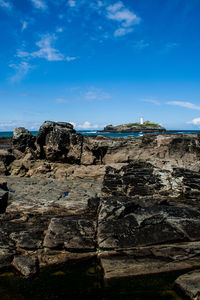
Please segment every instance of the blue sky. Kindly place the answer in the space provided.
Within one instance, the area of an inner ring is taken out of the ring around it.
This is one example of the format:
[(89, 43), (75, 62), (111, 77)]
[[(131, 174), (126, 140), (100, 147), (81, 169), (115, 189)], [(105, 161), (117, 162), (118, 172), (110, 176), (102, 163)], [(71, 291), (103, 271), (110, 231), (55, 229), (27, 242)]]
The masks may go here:
[(0, 48), (0, 98), (1, 108), (0, 131), (11, 130), (15, 127), (22, 126), (32, 130), (37, 129), (46, 120), (73, 122), (76, 129), (92, 129), (101, 128), (108, 124), (117, 125), (123, 123), (139, 121), (140, 116), (163, 125), (168, 129), (200, 129), (200, 119), (200, 0), (195, 0), (73, 0), (0, 0), (0, 35), (1, 39)]

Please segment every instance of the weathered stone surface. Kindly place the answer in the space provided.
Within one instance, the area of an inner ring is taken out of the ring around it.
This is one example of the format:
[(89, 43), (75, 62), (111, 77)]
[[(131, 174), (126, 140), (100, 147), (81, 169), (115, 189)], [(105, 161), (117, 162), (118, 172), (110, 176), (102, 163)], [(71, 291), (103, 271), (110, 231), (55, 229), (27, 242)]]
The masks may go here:
[(4, 213), (6, 209), (8, 201), (8, 192), (4, 190), (1, 190), (0, 188), (0, 213)]
[(79, 163), (81, 158), (81, 154), (83, 135), (77, 134), (73, 127), (70, 123), (58, 122), (54, 122), (46, 121), (40, 128), (37, 137), (37, 142), (39, 154), (40, 158), (45, 158), (50, 161), (60, 161), (72, 163)]
[(2, 270), (2, 269), (10, 267), (13, 259), (13, 257), (15, 253), (15, 252), (9, 249), (8, 245), (7, 244), (7, 248), (5, 244), (5, 248), (1, 248), (0, 246), (0, 270)]
[(190, 170), (181, 168), (175, 168), (171, 170), (167, 170), (154, 167), (153, 164), (143, 162), (139, 162), (127, 164), (121, 168), (116, 169), (110, 166), (106, 168), (106, 173), (103, 182), (103, 191), (105, 195), (116, 195), (136, 197), (145, 198), (145, 197), (164, 198), (172, 198), (199, 199), (200, 197), (200, 172)]
[(197, 270), (185, 274), (179, 277), (178, 278), (175, 282), (178, 286), (180, 288), (184, 291), (186, 295), (190, 297), (190, 299), (195, 300), (199, 300), (200, 298), (200, 271), (198, 270)]
[(133, 199), (112, 197), (113, 198), (108, 198), (101, 201), (99, 210), (98, 233), (97, 232), (99, 249), (122, 249), (131, 248), (137, 246), (144, 246), (181, 241), (192, 241), (198, 239), (200, 235), (200, 220), (199, 222), (200, 213), (195, 210), (183, 207), (160, 205), (156, 205), (148, 207), (143, 207), (139, 201), (134, 201)]
[(15, 159), (14, 155), (9, 151), (11, 150), (5, 149), (0, 149), (0, 161), (4, 163), (5, 166), (7, 166), (11, 164)]
[(83, 252), (90, 250), (90, 251), (95, 250), (95, 227), (93, 222), (84, 219), (71, 217), (64, 217), (60, 218), (53, 218), (50, 223), (47, 233), (44, 240), (44, 246), (50, 248), (61, 248), (63, 247), (68, 250), (78, 251), (82, 250)]
[(31, 256), (15, 256), (13, 261), (12, 263), (15, 268), (23, 275), (27, 278), (36, 274), (37, 272), (37, 259), (35, 257)]
[(137, 247), (130, 249), (125, 250), (109, 251), (99, 251), (98, 256), (102, 264), (104, 271), (104, 277), (106, 280), (116, 278), (160, 273), (177, 271), (180, 270), (184, 270), (188, 271), (189, 269), (200, 268), (200, 241), (197, 242), (190, 242), (167, 244), (153, 245), (145, 247)]
[(15, 128), (13, 132), (13, 147), (21, 152), (25, 152), (25, 150), (34, 150), (36, 149), (35, 146), (36, 137), (33, 135), (26, 129), (22, 127), (18, 127), (20, 128)]

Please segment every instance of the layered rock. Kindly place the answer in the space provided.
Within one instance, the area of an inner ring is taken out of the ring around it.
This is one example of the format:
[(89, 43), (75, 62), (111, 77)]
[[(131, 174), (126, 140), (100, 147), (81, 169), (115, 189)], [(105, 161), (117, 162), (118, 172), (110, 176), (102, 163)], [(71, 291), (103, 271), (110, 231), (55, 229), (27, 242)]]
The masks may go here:
[(69, 260), (98, 257), (103, 267), (105, 279), (190, 269), (200, 267), (200, 135), (146, 135), (139, 139), (127, 138), (114, 138), (83, 136), (76, 133), (71, 124), (66, 123), (44, 122), (36, 138), (24, 129), (17, 130), (13, 140), (13, 152), (8, 149), (2, 149), (1, 162), (11, 176), (3, 177), (0, 183), (0, 269), (13, 266), (26, 277), (36, 274), (40, 268), (53, 264), (63, 263)]

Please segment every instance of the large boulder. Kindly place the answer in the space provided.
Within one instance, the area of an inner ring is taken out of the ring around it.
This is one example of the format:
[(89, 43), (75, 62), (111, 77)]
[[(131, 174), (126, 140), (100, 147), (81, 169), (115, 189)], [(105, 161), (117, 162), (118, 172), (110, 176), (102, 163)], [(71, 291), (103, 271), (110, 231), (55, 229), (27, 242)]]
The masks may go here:
[(46, 121), (40, 128), (37, 137), (37, 141), (39, 156), (40, 158), (44, 158), (50, 161), (60, 161), (72, 163), (80, 163), (82, 147), (82, 143), (83, 137), (81, 134), (77, 134), (73, 127), (70, 123), (60, 122), (56, 122)]
[(26, 150), (30, 150), (30, 149), (34, 150), (36, 149), (35, 144), (36, 137), (32, 134), (26, 129), (23, 127), (18, 127), (20, 128), (15, 128), (13, 132), (13, 148), (21, 152), (25, 152)]

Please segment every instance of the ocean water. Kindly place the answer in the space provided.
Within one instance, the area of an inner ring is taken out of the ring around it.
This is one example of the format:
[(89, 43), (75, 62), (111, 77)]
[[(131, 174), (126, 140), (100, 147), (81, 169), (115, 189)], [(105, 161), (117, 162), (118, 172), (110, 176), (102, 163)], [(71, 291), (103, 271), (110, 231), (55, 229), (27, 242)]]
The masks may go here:
[[(79, 131), (76, 131), (84, 135), (86, 135), (95, 136), (100, 135), (108, 137), (131, 137), (138, 138), (148, 133), (144, 133), (141, 132), (137, 133), (111, 133), (99, 132), (95, 130), (83, 130)], [(174, 133), (183, 134), (195, 134), (199, 133), (200, 135), (200, 130), (171, 130), (164, 133), (157, 133), (158, 134), (176, 134)], [(13, 133), (12, 131), (4, 131), (6, 132), (0, 131), (0, 137), (12, 137)], [(38, 131), (32, 131), (30, 132), (34, 135), (37, 135)], [(155, 133), (157, 132), (153, 132), (153, 133), (157, 134)]]

